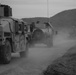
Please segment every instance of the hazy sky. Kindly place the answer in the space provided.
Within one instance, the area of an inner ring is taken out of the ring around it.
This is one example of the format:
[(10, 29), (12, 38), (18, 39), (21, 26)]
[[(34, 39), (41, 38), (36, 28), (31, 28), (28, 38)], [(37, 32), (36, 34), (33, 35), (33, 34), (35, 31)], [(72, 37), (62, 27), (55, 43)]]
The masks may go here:
[[(47, 17), (47, 0), (0, 0), (1, 2), (1, 3), (10, 5), (11, 6), (13, 10), (12, 9), (13, 13), (13, 17), (19, 18), (28, 17)], [(76, 0), (48, 0), (48, 9), (49, 15), (48, 16), (50, 17), (58, 13), (59, 12), (64, 11), (62, 10), (72, 9), (76, 8)]]

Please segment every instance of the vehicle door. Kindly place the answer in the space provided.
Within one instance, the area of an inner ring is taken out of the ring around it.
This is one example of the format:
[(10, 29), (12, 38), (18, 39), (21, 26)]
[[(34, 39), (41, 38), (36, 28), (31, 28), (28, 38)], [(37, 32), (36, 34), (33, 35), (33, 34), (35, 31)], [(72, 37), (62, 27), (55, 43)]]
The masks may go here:
[(15, 51), (20, 51), (19, 45), (20, 41), (20, 37), (19, 26), (19, 22), (17, 21), (15, 21), (15, 32), (14, 39), (15, 47)]

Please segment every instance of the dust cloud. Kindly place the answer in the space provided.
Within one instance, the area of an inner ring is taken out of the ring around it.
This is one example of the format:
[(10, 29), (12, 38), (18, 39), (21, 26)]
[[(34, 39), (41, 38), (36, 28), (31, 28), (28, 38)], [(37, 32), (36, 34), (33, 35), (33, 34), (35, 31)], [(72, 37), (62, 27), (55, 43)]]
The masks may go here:
[(37, 64), (41, 64), (51, 62), (64, 54), (68, 49), (76, 44), (76, 41), (72, 39), (69, 39), (69, 33), (62, 32), (58, 32), (58, 34), (56, 35), (54, 35), (53, 43), (53, 47), (47, 47), (47, 45), (42, 43), (40, 43), (36, 44), (38, 43), (34, 44), (35, 45), (31, 48), (29, 48), (29, 50), (28, 59), (32, 61), (29, 61)]
[(58, 31), (58, 34), (54, 36), (53, 43), (55, 45), (59, 45), (66, 42), (70, 41), (71, 39), (69, 41), (69, 35), (70, 37), (69, 33), (64, 32), (60, 31), (59, 33)]

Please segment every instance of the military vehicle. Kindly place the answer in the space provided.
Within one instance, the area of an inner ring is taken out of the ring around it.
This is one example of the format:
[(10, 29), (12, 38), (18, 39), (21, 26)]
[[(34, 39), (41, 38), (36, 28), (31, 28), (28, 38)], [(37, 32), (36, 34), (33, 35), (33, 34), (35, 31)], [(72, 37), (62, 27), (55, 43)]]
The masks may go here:
[(27, 32), (24, 30), (25, 22), (19, 19), (12, 18), (12, 12), (10, 6), (6, 5), (0, 5), (0, 61), (5, 64), (6, 64), (10, 63), (11, 59), (11, 53), (19, 52), (21, 57), (22, 57), (26, 56), (27, 52), (27, 42), (25, 34)]
[(37, 42), (37, 40), (40, 41), (45, 42), (43, 43), (47, 44), (47, 46), (53, 46), (53, 41), (54, 29), (50, 22), (42, 23), (37, 22), (35, 25), (32, 36), (32, 38), (36, 40)]
[(33, 43), (36, 42), (42, 42), (46, 44), (48, 45), (46, 46), (51, 46), (49, 47), (53, 46), (53, 36), (55, 33), (55, 31), (53, 27), (50, 22), (42, 23), (37, 23), (33, 22), (30, 24), (26, 25), (27, 29), (27, 38), (28, 42), (32, 43), (33, 41)]

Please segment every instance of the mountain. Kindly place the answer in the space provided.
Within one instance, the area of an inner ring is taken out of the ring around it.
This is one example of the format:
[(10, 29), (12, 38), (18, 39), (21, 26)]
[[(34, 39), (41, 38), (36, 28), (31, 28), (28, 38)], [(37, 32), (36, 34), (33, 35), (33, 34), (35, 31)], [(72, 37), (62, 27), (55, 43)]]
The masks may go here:
[(50, 18), (50, 23), (51, 21), (52, 25), (54, 25), (54, 27), (76, 27), (76, 9), (72, 9), (70, 10), (66, 10), (61, 12)]
[(35, 22), (40, 21), (41, 23), (46, 22), (49, 20), (54, 27), (54, 28), (58, 28), (62, 27), (63, 29), (63, 27), (68, 28), (75, 28), (76, 26), (76, 9), (69, 9), (71, 10), (66, 10), (59, 13), (49, 18), (45, 17), (41, 17), (27, 18), (22, 18), (22, 19), (30, 24), (31, 22)]
[(40, 21), (40, 23), (47, 22), (49, 18), (45, 17), (34, 17), (32, 18), (22, 18), (23, 20), (30, 24), (31, 22), (35, 22), (36, 23), (38, 21)]

